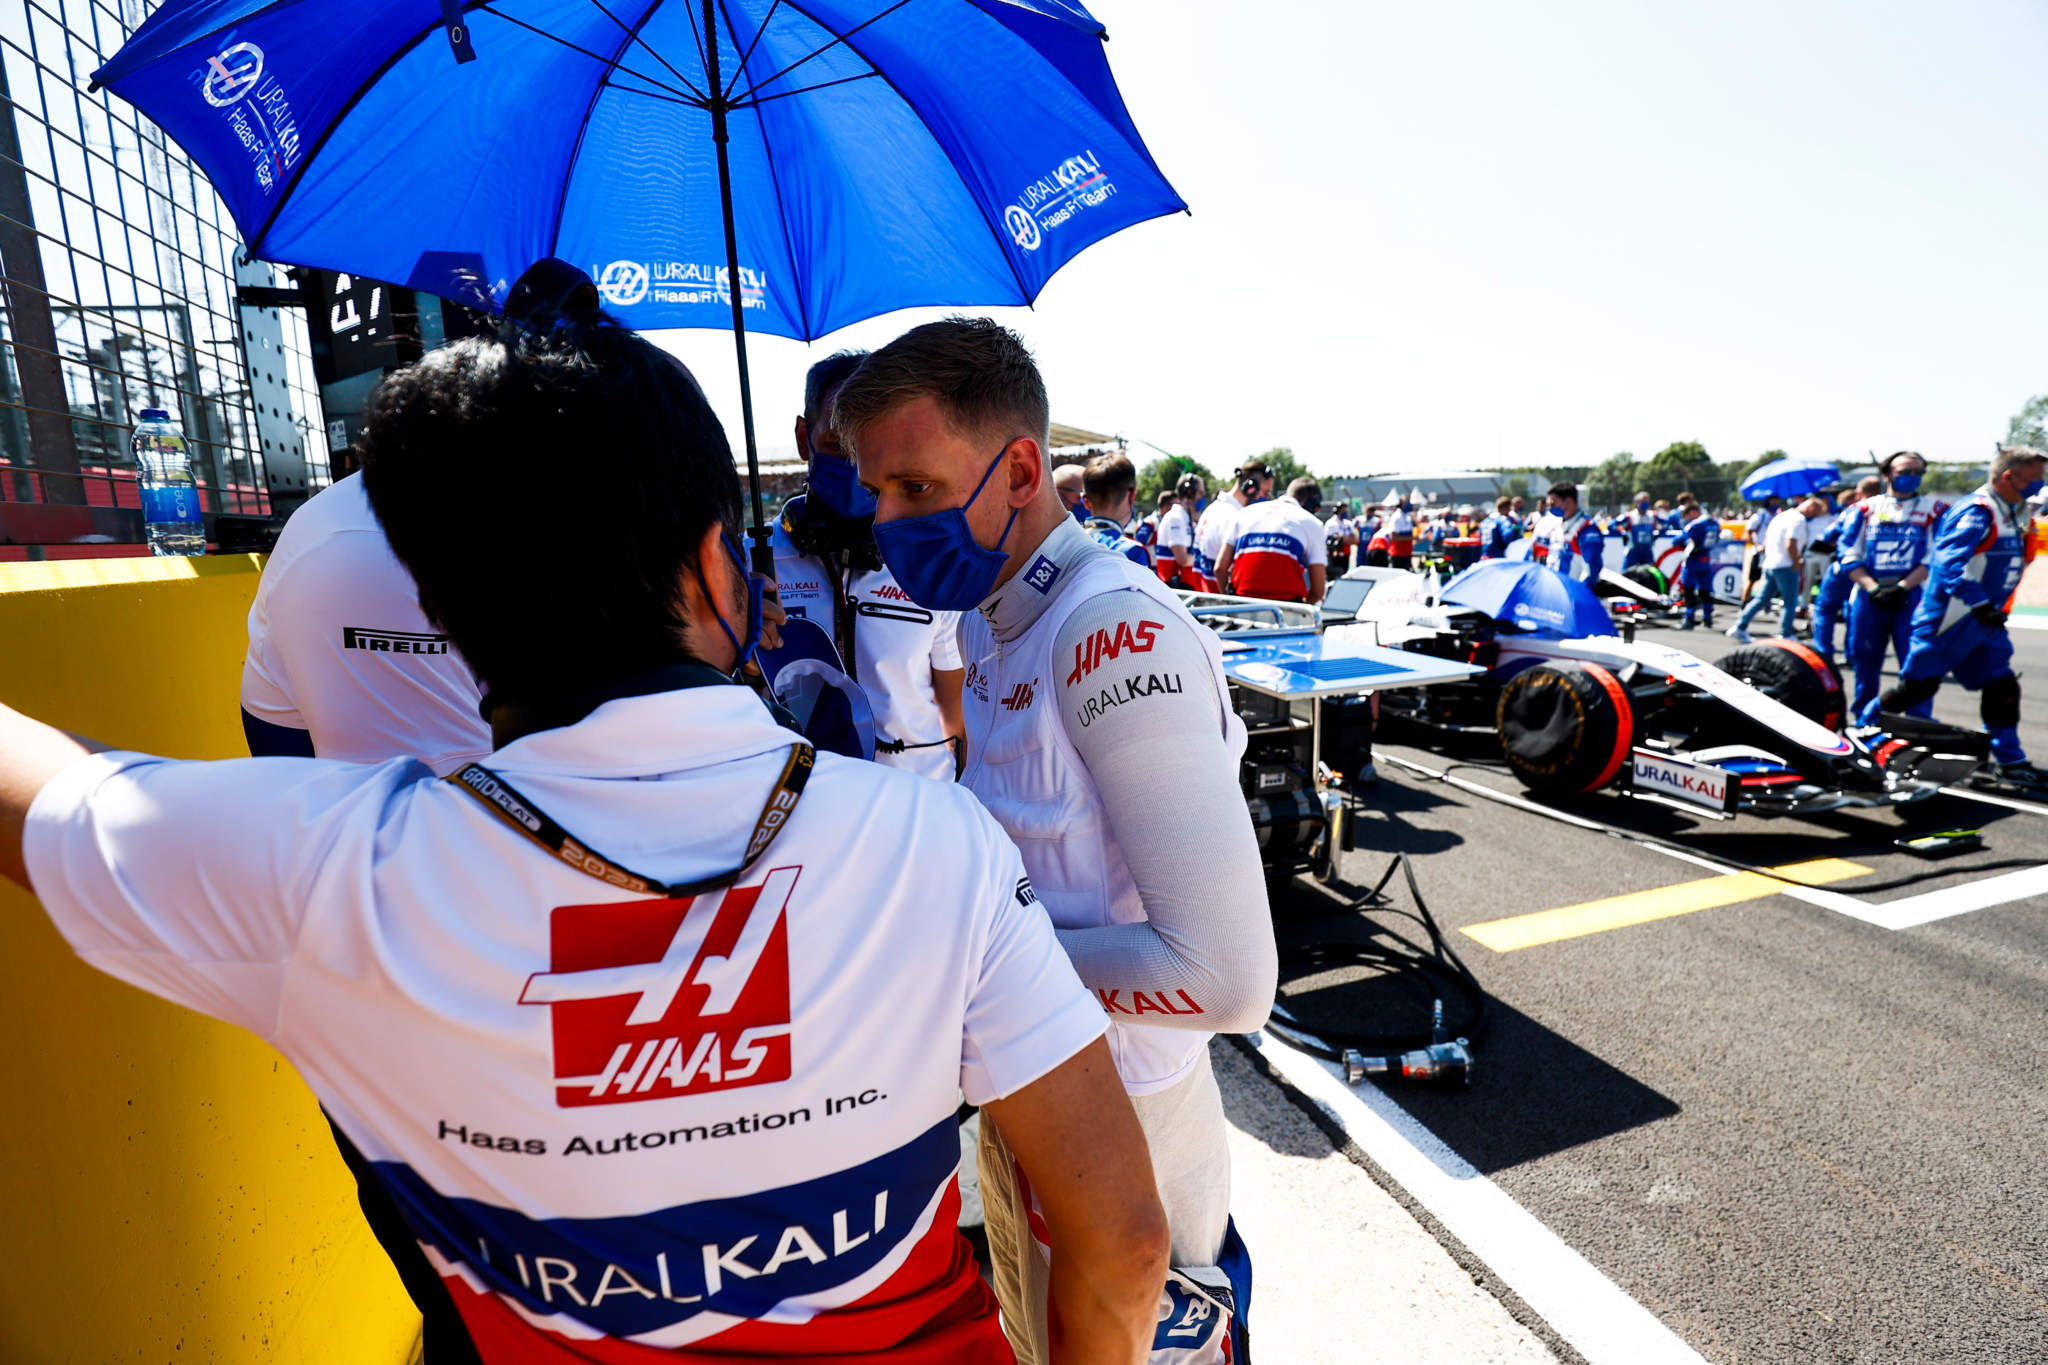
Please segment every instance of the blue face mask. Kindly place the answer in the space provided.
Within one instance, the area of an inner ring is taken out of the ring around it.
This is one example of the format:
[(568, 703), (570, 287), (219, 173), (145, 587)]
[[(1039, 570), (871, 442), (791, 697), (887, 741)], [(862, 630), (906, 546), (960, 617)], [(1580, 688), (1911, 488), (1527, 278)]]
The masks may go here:
[(1897, 496), (1910, 497), (1914, 495), (1921, 485), (1923, 477), (1922, 473), (1900, 473), (1892, 476), (1890, 482), (1892, 492)]
[(812, 451), (810, 459), (809, 490), (837, 515), (850, 520), (858, 520), (873, 516), (877, 506), (875, 496), (860, 485), (857, 479), (857, 469), (853, 462), (836, 456)]
[(2036, 477), (2022, 489), (2022, 501), (2030, 500), (2043, 492), (2044, 486), (2048, 486), (2048, 480), (2041, 477)]
[(995, 587), (997, 578), (1008, 557), (1001, 549), (1018, 515), (1014, 508), (995, 549), (985, 549), (976, 541), (965, 515), (1007, 453), (1007, 443), (993, 460), (965, 504), (927, 515), (875, 522), (875, 540), (883, 562), (912, 601), (929, 610), (966, 611), (976, 608)]
[[(719, 625), (735, 648), (736, 658), (729, 676), (738, 682), (759, 645), (763, 622), (763, 580), (751, 572), (738, 546), (730, 534), (723, 534), (721, 538), (729, 558), (747, 586), (747, 633), (743, 642), (734, 632), (721, 610), (715, 612)], [(710, 591), (701, 569), (693, 566), (706, 597), (710, 599)]]

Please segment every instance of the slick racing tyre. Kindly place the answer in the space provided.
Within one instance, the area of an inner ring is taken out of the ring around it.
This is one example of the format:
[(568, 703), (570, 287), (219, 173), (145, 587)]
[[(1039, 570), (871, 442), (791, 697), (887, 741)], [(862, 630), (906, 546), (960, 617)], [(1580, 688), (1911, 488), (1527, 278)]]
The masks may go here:
[(1628, 758), (1634, 741), (1635, 718), (1629, 692), (1609, 670), (1588, 662), (1560, 661), (1534, 666), (1512, 678), (1502, 690), (1497, 711), (1497, 725), (1506, 762), (1529, 790), (1540, 794), (1567, 795), (1593, 791), (1612, 781)]
[(1720, 659), (1717, 667), (1829, 730), (1839, 730), (1844, 722), (1846, 709), (1842, 682), (1835, 668), (1806, 643), (1780, 638), (1741, 647)]
[(1653, 565), (1639, 564), (1624, 570), (1623, 575), (1630, 580), (1660, 595), (1667, 594), (1671, 591), (1671, 581), (1664, 573)]

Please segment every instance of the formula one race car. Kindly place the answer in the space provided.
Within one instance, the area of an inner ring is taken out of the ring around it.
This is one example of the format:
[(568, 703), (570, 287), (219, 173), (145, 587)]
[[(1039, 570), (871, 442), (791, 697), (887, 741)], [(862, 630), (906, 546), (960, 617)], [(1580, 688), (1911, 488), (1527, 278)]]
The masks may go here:
[(1327, 634), (1482, 666), (1483, 675), (1383, 697), (1382, 717), (1428, 734), (1497, 733), (1506, 762), (1531, 792), (1562, 796), (1613, 787), (1629, 794), (1721, 813), (1812, 813), (1852, 806), (1903, 806), (1967, 778), (1989, 760), (1987, 735), (1929, 721), (1868, 737), (1842, 733), (1846, 701), (1834, 668), (1804, 644), (1777, 639), (1736, 649), (1715, 664), (1668, 646), (1637, 640), (1628, 626), (1618, 635), (1583, 585), (1571, 584), (1588, 602), (1564, 630), (1531, 629), (1519, 606), (1506, 619), (1458, 602), (1459, 583), (1445, 585), (1445, 602), (1432, 601), (1419, 576), (1388, 569), (1355, 569), (1333, 586), (1325, 605)]

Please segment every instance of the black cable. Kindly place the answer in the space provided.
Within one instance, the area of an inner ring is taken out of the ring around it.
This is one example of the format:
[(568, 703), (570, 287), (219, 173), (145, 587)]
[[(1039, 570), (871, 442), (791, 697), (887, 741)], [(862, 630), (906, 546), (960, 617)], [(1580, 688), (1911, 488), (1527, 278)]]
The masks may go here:
[[(1322, 941), (1283, 953), (1279, 963), (1282, 982), (1340, 966), (1380, 967), (1382, 976), (1414, 975), (1425, 981), (1432, 999), (1461, 996), (1469, 1005), (1468, 1018), (1448, 1032), (1476, 1042), (1488, 1027), (1486, 994), (1474, 974), (1449, 944), (1423, 899), (1407, 855), (1397, 854), (1371, 889), (1336, 913), (1370, 913), (1408, 919), (1421, 926), (1429, 940), (1427, 948), (1376, 922), (1373, 926), (1387, 942), (1348, 944)], [(1378, 1054), (1428, 1046), (1434, 1040), (1431, 1027), (1408, 1033), (1373, 1033), (1307, 1025), (1277, 995), (1267, 1025), (1276, 1037), (1296, 1049), (1328, 1060), (1341, 1061), (1346, 1048)], [(1416, 911), (1412, 913), (1385, 904), (1382, 892), (1397, 870), (1403, 873)]]

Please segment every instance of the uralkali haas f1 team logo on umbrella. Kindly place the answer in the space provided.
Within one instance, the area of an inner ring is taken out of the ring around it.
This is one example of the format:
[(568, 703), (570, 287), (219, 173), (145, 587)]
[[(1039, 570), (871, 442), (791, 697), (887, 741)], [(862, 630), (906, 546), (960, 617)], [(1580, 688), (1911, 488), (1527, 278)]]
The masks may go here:
[(808, 341), (881, 313), (923, 305), (1029, 305), (1068, 259), (1123, 228), (1187, 208), (1150, 157), (1104, 58), (1105, 28), (1072, 0), (479, 0), (165, 0), (93, 80), (142, 109), (208, 173), (256, 258), (386, 279), (494, 312), (525, 268), (546, 256), (584, 264), (618, 318), (632, 328), (730, 327), (735, 334), (752, 512), (753, 569), (771, 573), (744, 339), (749, 329)]
[[(1071, 0), (618, 0), (165, 0), (93, 80), (138, 106), (199, 161), (230, 208), (253, 256), (379, 278), (489, 308), (532, 261), (553, 255), (589, 270), (624, 323), (638, 328), (733, 327), (729, 279), (738, 276), (746, 329), (809, 340), (879, 313), (920, 305), (1026, 305), (1076, 253), (1130, 225), (1186, 207), (1153, 162), (1107, 67), (1102, 26)], [(732, 205), (732, 250), (728, 253), (723, 206)]]

